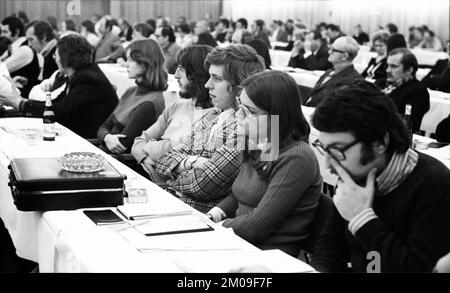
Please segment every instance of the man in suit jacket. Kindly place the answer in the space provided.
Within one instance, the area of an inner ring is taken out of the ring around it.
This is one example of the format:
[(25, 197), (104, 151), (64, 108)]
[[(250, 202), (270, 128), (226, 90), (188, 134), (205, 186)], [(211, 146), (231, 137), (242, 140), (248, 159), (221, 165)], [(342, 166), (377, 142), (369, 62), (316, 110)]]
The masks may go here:
[(308, 70), (327, 70), (332, 68), (333, 66), (328, 60), (329, 55), (328, 52), (328, 48), (321, 36), (320, 31), (317, 30), (310, 33), (311, 35), (311, 39), (310, 54), (306, 58), (300, 53), (294, 56), (294, 52), (288, 65), (295, 68), (300, 68)]
[(329, 55), (328, 60), (333, 66), (333, 68), (325, 72), (320, 78), (314, 87), (309, 98), (304, 105), (311, 107), (315, 107), (326, 97), (328, 92), (332, 90), (338, 86), (358, 80), (365, 80), (355, 69), (352, 62), (358, 53), (359, 47), (356, 41), (351, 37), (345, 36), (337, 39), (332, 45), (329, 50)]
[(272, 38), (271, 38), (273, 42), (288, 42), (288, 34), (284, 28), (281, 20), (273, 20), (272, 27)]
[(46, 21), (39, 21), (32, 25), (26, 30), (26, 34), (29, 46), (36, 52), (41, 54), (44, 58), (43, 68), (41, 73), (40, 80), (48, 79), (58, 68), (58, 67), (54, 59), (54, 55), (56, 51), (56, 47), (57, 41), (52, 28)]
[(398, 48), (389, 52), (387, 61), (388, 65), (387, 72), (387, 81), (390, 85), (385, 89), (385, 93), (389, 94), (397, 108), (397, 109), (400, 114), (404, 114), (406, 105), (409, 104), (412, 106), (411, 111), (411, 116), (413, 132), (419, 131), (423, 117), (430, 107), (430, 98), (427, 88), (420, 82), (415, 77), (418, 67), (418, 62), (414, 54), (406, 48)]
[[(430, 72), (421, 82), (426, 86), (431, 89), (442, 91), (450, 93), (450, 64), (448, 59), (444, 60), (438, 60), (436, 64)], [(443, 68), (439, 72), (439, 67)], [(433, 71), (434, 69), (438, 69), (434, 72)]]

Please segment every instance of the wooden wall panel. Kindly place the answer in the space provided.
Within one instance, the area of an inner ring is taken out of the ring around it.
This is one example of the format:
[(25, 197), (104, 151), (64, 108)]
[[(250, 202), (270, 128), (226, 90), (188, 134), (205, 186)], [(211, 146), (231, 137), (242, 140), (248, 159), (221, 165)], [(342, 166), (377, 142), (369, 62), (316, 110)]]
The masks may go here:
[(110, 0), (80, 0), (80, 15), (68, 15), (66, 9), (71, 0), (33, 0), (35, 1), (27, 0), (0, 0), (0, 19), (10, 15), (18, 10), (22, 10), (26, 12), (30, 21), (35, 20), (44, 19), (49, 16), (54, 16), (60, 21), (69, 18), (74, 19), (78, 24), (82, 21), (90, 18), (95, 14), (100, 14), (102, 15), (110, 13)]

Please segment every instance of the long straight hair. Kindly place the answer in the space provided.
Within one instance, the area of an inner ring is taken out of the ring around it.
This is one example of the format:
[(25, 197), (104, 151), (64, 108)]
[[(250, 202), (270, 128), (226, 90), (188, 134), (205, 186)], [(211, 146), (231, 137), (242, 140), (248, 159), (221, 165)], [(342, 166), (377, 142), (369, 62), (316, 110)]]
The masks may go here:
[(140, 65), (144, 67), (144, 72), (142, 75), (142, 80), (139, 85), (153, 91), (163, 91), (167, 89), (168, 74), (164, 66), (164, 58), (162, 50), (158, 43), (150, 38), (146, 40), (140, 40), (132, 42), (126, 49), (129, 50), (131, 59), (132, 59)]

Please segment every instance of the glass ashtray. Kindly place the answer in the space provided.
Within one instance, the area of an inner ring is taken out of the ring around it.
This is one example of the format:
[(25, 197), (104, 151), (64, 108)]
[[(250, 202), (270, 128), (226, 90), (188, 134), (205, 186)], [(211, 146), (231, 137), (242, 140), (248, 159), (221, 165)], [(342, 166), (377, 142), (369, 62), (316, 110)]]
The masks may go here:
[(62, 169), (67, 171), (85, 173), (101, 171), (104, 167), (105, 159), (102, 155), (90, 152), (70, 152), (72, 153), (67, 153), (62, 156), (58, 159)]

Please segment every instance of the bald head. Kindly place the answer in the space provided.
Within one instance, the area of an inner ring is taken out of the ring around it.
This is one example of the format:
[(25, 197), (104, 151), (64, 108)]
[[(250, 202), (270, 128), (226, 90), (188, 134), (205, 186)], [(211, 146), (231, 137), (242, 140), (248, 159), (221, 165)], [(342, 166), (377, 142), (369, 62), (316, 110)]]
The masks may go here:
[(202, 20), (198, 21), (194, 29), (195, 34), (198, 35), (202, 33), (209, 32), (209, 25), (207, 21), (205, 20)]
[(359, 50), (359, 46), (356, 40), (353, 38), (349, 36), (344, 36), (337, 39), (336, 39), (334, 43), (332, 44), (332, 48), (345, 52), (348, 56), (348, 61), (352, 61), (356, 56), (357, 55)]

